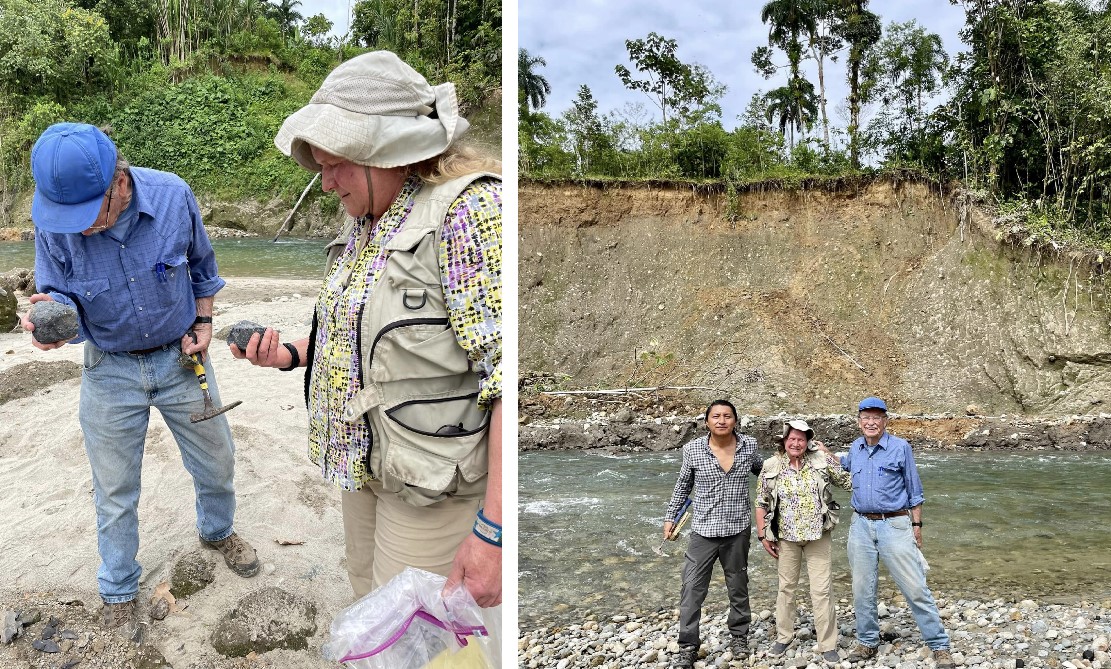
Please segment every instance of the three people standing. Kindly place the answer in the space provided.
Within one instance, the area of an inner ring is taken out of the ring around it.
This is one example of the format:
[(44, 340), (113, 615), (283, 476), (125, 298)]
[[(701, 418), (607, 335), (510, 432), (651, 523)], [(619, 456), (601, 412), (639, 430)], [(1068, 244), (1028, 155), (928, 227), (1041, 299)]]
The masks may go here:
[[(785, 423), (778, 453), (763, 462), (756, 507), (757, 536), (767, 552), (777, 559), (780, 580), (776, 611), (777, 638), (767, 654), (782, 656), (793, 638), (795, 592), (803, 559), (807, 563), (819, 651), (826, 662), (840, 662), (830, 576), (832, 531), (838, 520), (838, 506), (832, 495), (832, 485), (852, 490), (853, 517), (848, 539), (848, 556), (852, 573), (857, 642), (846, 660), (863, 663), (875, 657), (879, 643), (877, 588), (879, 561), (883, 561), (906, 600), (938, 669), (954, 668), (948, 637), (926, 581), (921, 532), (924, 495), (909, 443), (886, 432), (888, 410), (883, 400), (870, 396), (858, 405), (858, 424), (862, 433), (839, 460), (820, 442), (813, 442), (814, 431), (801, 419)], [(691, 667), (697, 656), (699, 619), (714, 561), (721, 560), (730, 596), (729, 624), (734, 658), (746, 655), (750, 619), (747, 579), (749, 515), (747, 471), (755, 453), (755, 441), (735, 433), (736, 411), (731, 403), (721, 399), (710, 405), (706, 415), (708, 434), (683, 446), (683, 464), (667, 510), (672, 520), (688, 494), (695, 488), (694, 519), (684, 566), (680, 608), (679, 651), (673, 667)], [(671, 538), (672, 521), (664, 523), (664, 538)]]

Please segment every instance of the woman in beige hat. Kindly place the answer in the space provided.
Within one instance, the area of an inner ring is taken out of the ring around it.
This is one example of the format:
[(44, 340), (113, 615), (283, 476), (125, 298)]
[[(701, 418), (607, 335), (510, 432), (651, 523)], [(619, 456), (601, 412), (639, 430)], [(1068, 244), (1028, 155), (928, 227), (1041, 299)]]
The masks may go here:
[(776, 608), (777, 639), (768, 652), (772, 656), (783, 656), (794, 636), (793, 629), (796, 615), (795, 597), (802, 561), (806, 560), (819, 652), (826, 662), (838, 662), (836, 622), (831, 594), (831, 533), (838, 520), (839, 505), (833, 498), (831, 485), (851, 490), (851, 476), (821, 442), (813, 440), (814, 432), (804, 420), (792, 420), (783, 424), (783, 433), (778, 439), (778, 453), (764, 461), (756, 504), (756, 521), (758, 538), (768, 553), (778, 560), (779, 585)]
[(283, 344), (274, 330), (253, 336), (245, 352), (231, 345), (233, 356), (286, 371), (305, 366), (310, 458), (327, 481), (340, 488), (346, 541), (346, 564), (355, 595), (362, 597), (410, 565), (447, 576), (449, 588), (462, 583), (484, 608), (501, 602), (501, 276), (502, 218), (500, 162), (475, 156), (455, 143), (469, 125), (460, 115), (453, 83), (434, 86), (392, 53), (380, 51), (361, 55), (336, 67), (307, 105), (286, 119), (274, 142), (306, 169), (321, 173), (323, 190), (335, 192), (351, 217), (341, 235), (329, 245), (328, 271), (319, 294), (309, 338)]

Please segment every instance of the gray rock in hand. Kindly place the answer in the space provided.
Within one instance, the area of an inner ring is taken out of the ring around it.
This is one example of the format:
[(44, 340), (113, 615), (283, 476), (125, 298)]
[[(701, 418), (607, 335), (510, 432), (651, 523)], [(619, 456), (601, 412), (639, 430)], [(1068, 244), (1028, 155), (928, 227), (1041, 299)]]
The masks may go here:
[(243, 352), (245, 352), (250, 339), (253, 334), (257, 332), (261, 336), (267, 328), (252, 321), (242, 320), (232, 325), (228, 334), (227, 339), (228, 344), (234, 344)]
[(72, 307), (62, 303), (51, 301), (37, 302), (30, 311), (29, 320), (35, 327), (32, 334), (37, 341), (43, 344), (51, 344), (72, 339), (78, 335), (78, 318), (77, 311)]

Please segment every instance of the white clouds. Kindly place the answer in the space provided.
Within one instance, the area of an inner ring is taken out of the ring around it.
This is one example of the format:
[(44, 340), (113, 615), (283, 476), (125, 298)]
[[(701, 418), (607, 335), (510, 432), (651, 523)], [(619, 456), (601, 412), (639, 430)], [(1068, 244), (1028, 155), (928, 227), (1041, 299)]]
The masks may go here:
[[(767, 27), (758, 20), (763, 2), (710, 0), (669, 1), (665, 0), (520, 0), (519, 5), (519, 43), (533, 55), (544, 57), (548, 66), (539, 69), (554, 89), (544, 110), (556, 116), (569, 107), (581, 83), (589, 86), (598, 100), (600, 111), (606, 112), (622, 108), (626, 102), (648, 102), (642, 94), (626, 90), (614, 72), (616, 64), (630, 65), (624, 41), (646, 37), (651, 30), (678, 42), (678, 55), (685, 63), (701, 63), (729, 90), (722, 102), (724, 126), (732, 128), (754, 92), (782, 85), (782, 78), (766, 81), (751, 67), (751, 51), (767, 42)], [(963, 9), (943, 0), (873, 0), (871, 7), (885, 23), (915, 19), (930, 31), (940, 34), (950, 56), (962, 48), (957, 32), (963, 25)], [(843, 125), (835, 111), (847, 95), (843, 59), (835, 64), (826, 63), (828, 110), (832, 123)], [(817, 87), (816, 67), (810, 61), (807, 74)], [(778, 60), (786, 61), (780, 52)]]

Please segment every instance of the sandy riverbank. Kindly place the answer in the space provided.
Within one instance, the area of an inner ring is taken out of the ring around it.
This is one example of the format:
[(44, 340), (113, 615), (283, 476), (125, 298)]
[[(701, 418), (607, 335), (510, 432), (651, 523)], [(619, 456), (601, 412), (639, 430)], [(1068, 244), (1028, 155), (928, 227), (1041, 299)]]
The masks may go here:
[[(219, 562), (214, 583), (186, 600), (189, 607), (147, 627), (147, 643), (175, 667), (215, 669), (251, 667), (310, 669), (333, 666), (320, 658), (320, 648), (333, 615), (350, 603), (351, 594), (343, 566), (343, 541), (338, 493), (324, 484), (306, 457), (306, 423), (302, 394), (302, 374), (257, 368), (233, 359), (224, 344), (211, 348), (223, 401), (244, 401), (228, 415), (237, 444), (236, 484), (238, 496), (236, 530), (254, 544), (265, 567), (255, 579), (239, 579)], [(61, 667), (70, 659), (81, 659), (77, 667), (153, 666), (127, 646), (99, 633), (96, 623), (99, 600), (96, 587), (97, 553), (91, 478), (77, 417), (79, 377), (36, 378), (36, 368), (47, 362), (81, 363), (81, 345), (45, 352), (33, 348), (26, 334), (0, 334), (0, 373), (19, 378), (30, 394), (0, 405), (0, 610), (34, 609), (57, 617), (79, 637), (69, 653), (48, 655), (31, 649), (29, 639), (18, 639), (13, 646), (0, 645), (0, 667)], [(197, 548), (192, 484), (183, 467), (175, 442), (157, 412), (153, 412), (142, 472), (139, 559), (144, 568), (139, 599), (145, 602), (156, 585), (167, 580), (175, 559)], [(272, 651), (250, 659), (227, 659), (215, 653), (209, 641), (216, 623), (244, 596), (269, 585), (278, 587), (315, 604), (317, 631), (304, 651)], [(216, 298), (216, 330), (245, 318), (276, 327), (287, 341), (308, 335), (317, 281), (235, 278)], [(278, 545), (278, 540), (304, 542), (299, 545)]]

